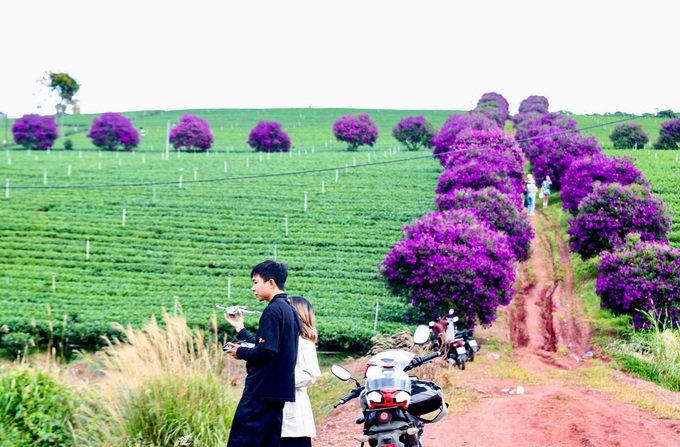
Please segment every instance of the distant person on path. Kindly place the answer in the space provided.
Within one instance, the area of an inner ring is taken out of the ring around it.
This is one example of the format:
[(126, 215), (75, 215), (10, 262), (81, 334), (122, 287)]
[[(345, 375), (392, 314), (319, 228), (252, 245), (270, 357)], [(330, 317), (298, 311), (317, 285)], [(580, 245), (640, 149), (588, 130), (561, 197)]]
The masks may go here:
[(527, 215), (531, 216), (535, 214), (536, 194), (538, 190), (534, 178), (532, 174), (528, 174), (527, 179), (526, 187), (525, 187), (527, 194)]
[(286, 402), (283, 412), (283, 420), (281, 442), (281, 447), (311, 447), (312, 438), (316, 437), (316, 428), (311, 403), (307, 391), (307, 387), (315, 382), (317, 378), (321, 376), (316, 350), (317, 334), (314, 311), (310, 302), (302, 296), (292, 295), (288, 298), (297, 311), (301, 323), (301, 327), (295, 372), (295, 402)]
[(543, 204), (542, 208), (547, 208), (548, 204), (549, 197), (551, 192), (551, 188), (552, 182), (550, 178), (550, 176), (546, 175), (545, 179), (542, 181), (541, 186), (539, 197), (543, 199)]
[(268, 303), (260, 318), (256, 335), (252, 335), (244, 326), (242, 312), (235, 315), (225, 314), (225, 319), (237, 332), (237, 339), (243, 342), (254, 343), (254, 348), (240, 347), (238, 343), (226, 343), (232, 348), (227, 352), (235, 359), (246, 360), (246, 370), (247, 374), (241, 399), (234, 414), (227, 447), (279, 447), (281, 443), (281, 434), (284, 403), (295, 401), (295, 366), (298, 353), (298, 340), (300, 333), (299, 319), (284, 290), (287, 273), (287, 265), (271, 260), (267, 260), (255, 266), (251, 271), (252, 289), (258, 301), (267, 301)]

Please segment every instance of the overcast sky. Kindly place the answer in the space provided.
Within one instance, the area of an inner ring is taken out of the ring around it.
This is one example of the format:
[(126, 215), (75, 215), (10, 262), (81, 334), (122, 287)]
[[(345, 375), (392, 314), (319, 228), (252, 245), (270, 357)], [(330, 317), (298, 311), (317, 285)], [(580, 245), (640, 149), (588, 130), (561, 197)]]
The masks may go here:
[(107, 2), (84, 0), (14, 0), (0, 4), (1, 29), (0, 110), (14, 119), (28, 113), (54, 114), (54, 99), (38, 81), (48, 72), (66, 72), (82, 85), (77, 95), (82, 113), (219, 108), (341, 107), (367, 109), (420, 109), (471, 110), (483, 93), (496, 92), (508, 99), (511, 114), (527, 96), (538, 95), (547, 97), (551, 111), (565, 110), (580, 114), (616, 112), (648, 113), (669, 109), (680, 112), (677, 60), (677, 15), (668, 3), (660, 0), (574, 0), (570, 2), (515, 0), (456, 1), (352, 0), (246, 0), (194, 1), (118, 0)]

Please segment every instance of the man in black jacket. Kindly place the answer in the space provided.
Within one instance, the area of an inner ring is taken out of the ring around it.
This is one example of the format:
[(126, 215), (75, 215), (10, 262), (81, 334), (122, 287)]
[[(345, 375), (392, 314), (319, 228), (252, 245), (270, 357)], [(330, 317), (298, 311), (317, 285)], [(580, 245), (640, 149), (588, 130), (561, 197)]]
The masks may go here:
[(231, 348), (228, 352), (236, 359), (246, 360), (246, 370), (247, 374), (241, 399), (234, 415), (227, 447), (276, 447), (280, 445), (283, 407), (286, 401), (295, 402), (295, 382), (294, 371), (297, 355), (300, 326), (298, 317), (288, 300), (284, 290), (287, 273), (287, 265), (269, 260), (261, 263), (254, 267), (251, 273), (253, 283), (252, 290), (259, 301), (269, 302), (260, 318), (255, 337), (244, 326), (242, 312), (235, 315), (225, 314), (225, 319), (237, 332), (236, 339), (255, 344), (253, 348), (241, 347), (234, 343), (227, 343)]

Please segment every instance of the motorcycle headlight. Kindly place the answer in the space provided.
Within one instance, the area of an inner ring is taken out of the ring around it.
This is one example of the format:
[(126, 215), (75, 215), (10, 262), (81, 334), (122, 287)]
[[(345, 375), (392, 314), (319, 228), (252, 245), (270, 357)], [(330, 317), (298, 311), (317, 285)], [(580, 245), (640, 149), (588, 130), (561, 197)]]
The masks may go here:
[(372, 392), (367, 393), (366, 397), (369, 402), (373, 402), (380, 403), (382, 402), (382, 395), (381, 393), (376, 391), (372, 391)]
[(410, 395), (408, 392), (404, 391), (400, 391), (396, 393), (394, 398), (395, 402), (400, 403), (405, 402), (403, 403), (408, 403), (410, 399)]

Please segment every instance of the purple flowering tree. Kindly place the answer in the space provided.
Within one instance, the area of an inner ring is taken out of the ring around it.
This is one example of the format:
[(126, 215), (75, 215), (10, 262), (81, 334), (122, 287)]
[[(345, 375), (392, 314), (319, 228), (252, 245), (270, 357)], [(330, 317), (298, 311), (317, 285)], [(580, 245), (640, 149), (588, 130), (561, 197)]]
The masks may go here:
[(518, 109), (518, 113), (525, 113), (536, 112), (545, 114), (549, 112), (549, 102), (546, 97), (537, 95), (533, 95), (526, 98), (520, 102)]
[(263, 152), (286, 152), (290, 151), (291, 145), (291, 141), (289, 136), (282, 128), (281, 124), (277, 122), (259, 121), (257, 125), (252, 129), (247, 140), (247, 144), (256, 151)]
[(560, 189), (564, 173), (574, 160), (590, 155), (601, 153), (601, 149), (598, 145), (597, 139), (593, 136), (585, 137), (577, 132), (564, 133), (558, 132), (533, 139), (526, 144), (525, 153), (532, 166), (532, 170), (536, 179), (542, 179), (549, 175), (551, 177), (553, 189)]
[(610, 309), (615, 315), (631, 315), (634, 329), (649, 329), (653, 322), (648, 319), (650, 315), (662, 324), (668, 324), (672, 327), (680, 328), (680, 250), (659, 242), (639, 242), (630, 248), (629, 244), (614, 252), (604, 252), (598, 266), (599, 272), (596, 283), (596, 293), (600, 298), (602, 308)]
[(661, 125), (658, 140), (654, 144), (655, 149), (678, 149), (678, 144), (680, 141), (680, 118), (679, 118), (661, 123)]
[(56, 123), (53, 116), (42, 116), (35, 114), (27, 114), (16, 120), (12, 127), (12, 132), (15, 143), (21, 145), (27, 149), (46, 150), (52, 147), (58, 136)]
[(139, 134), (128, 118), (118, 113), (104, 113), (99, 118), (95, 118), (91, 127), (86, 137), (90, 138), (95, 146), (101, 149), (108, 150), (116, 150), (119, 146), (123, 147), (125, 151), (130, 151), (139, 145)]
[(392, 130), (392, 134), (395, 139), (406, 146), (409, 151), (416, 151), (423, 147), (430, 148), (432, 145), (431, 141), (437, 132), (433, 125), (422, 116), (410, 116), (400, 120)]
[(465, 209), (473, 212), (481, 222), (486, 222), (491, 228), (506, 234), (511, 249), (516, 260), (522, 262), (528, 260), (530, 253), (530, 245), (535, 233), (525, 214), (520, 212), (515, 204), (505, 195), (492, 186), (481, 190), (465, 189), (456, 189), (437, 197), (435, 203), (439, 210), (443, 211), (453, 209)]
[(175, 149), (184, 148), (188, 151), (208, 151), (211, 147), (214, 141), (214, 137), (207, 120), (203, 118), (189, 114), (184, 114), (176, 125), (170, 130), (169, 139)]
[(486, 117), (495, 121), (500, 128), (504, 128), (506, 120), (510, 117), (509, 108), (509, 102), (501, 95), (494, 92), (490, 92), (482, 95), (482, 96), (478, 101), (474, 110), (483, 113)]
[(479, 111), (474, 111), (459, 115), (453, 115), (448, 118), (437, 135), (432, 139), (433, 151), (433, 155), (439, 158), (441, 164), (444, 165), (448, 154), (452, 151), (452, 147), (458, 135), (461, 131), (469, 128), (479, 130), (489, 130), (497, 127), (496, 122), (489, 118)]
[(462, 327), (474, 327), (476, 321), (487, 327), (494, 322), (498, 306), (509, 304), (512, 298), (515, 277), (512, 252), (508, 246), (506, 235), (490, 228), (487, 224), (480, 222), (472, 212), (464, 210), (450, 210), (428, 214), (404, 226), (402, 240), (394, 245), (379, 267), (380, 274), (386, 279), (388, 286), (392, 291), (405, 297), (424, 314), (432, 318), (443, 315), (452, 307), (460, 318)]
[(642, 149), (649, 141), (649, 137), (640, 124), (634, 123), (621, 123), (616, 125), (609, 137), (612, 142), (615, 149), (635, 149), (637, 148)]
[(658, 195), (652, 194), (645, 186), (634, 184), (623, 186), (617, 183), (598, 185), (593, 191), (580, 202), (578, 215), (570, 220), (567, 231), (569, 238), (569, 245), (572, 252), (577, 253), (585, 260), (598, 255), (604, 251), (610, 251), (619, 247), (624, 243), (628, 234), (638, 233), (642, 241), (667, 241), (667, 235), (671, 228), (672, 218), (668, 207)]
[(561, 188), (560, 197), (563, 203), (563, 209), (575, 216), (578, 212), (578, 206), (582, 199), (592, 192), (596, 184), (618, 183), (622, 185), (637, 183), (649, 188), (649, 184), (640, 170), (635, 167), (634, 161), (631, 157), (625, 156), (618, 157), (610, 156), (601, 153), (576, 159), (565, 172)]
[(438, 194), (444, 194), (457, 189), (469, 188), (475, 190), (481, 190), (488, 187), (493, 187), (502, 193), (508, 196), (508, 199), (515, 205), (518, 210), (521, 210), (523, 206), (523, 198), (521, 194), (521, 188), (519, 189), (504, 167), (499, 165), (490, 164), (480, 158), (472, 158), (466, 162), (446, 168), (440, 175), (435, 192)]
[(360, 113), (356, 115), (343, 115), (335, 121), (332, 127), (333, 133), (337, 140), (348, 144), (348, 151), (357, 151), (359, 146), (368, 146), (372, 147), (378, 139), (378, 128), (368, 114), (364, 113)]

